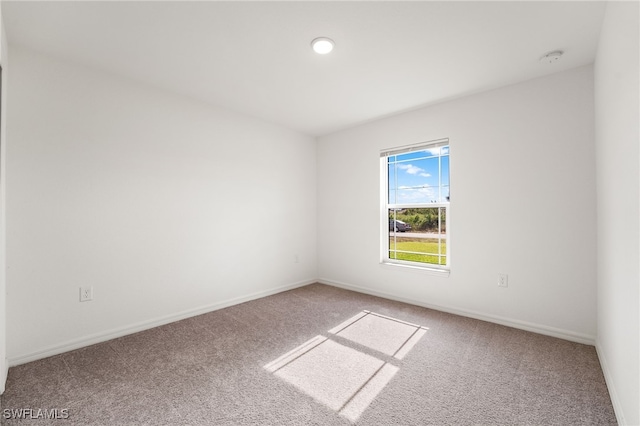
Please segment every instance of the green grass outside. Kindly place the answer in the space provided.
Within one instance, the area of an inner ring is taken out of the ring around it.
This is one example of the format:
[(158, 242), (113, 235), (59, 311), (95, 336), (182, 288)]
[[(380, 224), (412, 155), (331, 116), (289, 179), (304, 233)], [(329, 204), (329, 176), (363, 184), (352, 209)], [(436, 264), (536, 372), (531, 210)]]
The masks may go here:
[[(438, 241), (434, 239), (420, 239), (420, 240), (401, 238), (396, 239), (390, 238), (389, 247), (390, 251), (388, 256), (392, 259), (411, 261), (424, 263), (446, 265), (446, 256), (441, 257), (440, 261), (437, 255), (438, 251)], [(446, 241), (441, 241), (441, 251), (443, 255), (446, 254)], [(409, 251), (421, 253), (400, 253), (393, 250)]]

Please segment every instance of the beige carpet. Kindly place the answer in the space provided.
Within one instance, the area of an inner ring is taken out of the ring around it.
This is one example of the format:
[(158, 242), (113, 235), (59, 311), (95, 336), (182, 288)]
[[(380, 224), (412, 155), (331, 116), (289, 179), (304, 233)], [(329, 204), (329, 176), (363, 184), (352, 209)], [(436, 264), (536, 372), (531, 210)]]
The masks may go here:
[[(592, 347), (322, 285), (315, 284), (10, 369), (6, 392), (2, 397), (2, 424), (150, 425), (616, 425), (615, 418), (598, 359)], [(31, 419), (18, 420), (5, 417), (21, 414)]]

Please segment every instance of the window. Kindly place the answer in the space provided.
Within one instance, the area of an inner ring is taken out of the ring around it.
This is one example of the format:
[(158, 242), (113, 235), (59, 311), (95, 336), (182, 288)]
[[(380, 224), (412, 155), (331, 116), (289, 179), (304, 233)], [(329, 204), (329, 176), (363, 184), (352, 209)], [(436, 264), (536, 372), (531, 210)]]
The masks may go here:
[(383, 234), (381, 262), (448, 271), (450, 265), (448, 224), (450, 192), (449, 169), (449, 145), (448, 138), (436, 141), (386, 150), (381, 153), (382, 199), (381, 229)]

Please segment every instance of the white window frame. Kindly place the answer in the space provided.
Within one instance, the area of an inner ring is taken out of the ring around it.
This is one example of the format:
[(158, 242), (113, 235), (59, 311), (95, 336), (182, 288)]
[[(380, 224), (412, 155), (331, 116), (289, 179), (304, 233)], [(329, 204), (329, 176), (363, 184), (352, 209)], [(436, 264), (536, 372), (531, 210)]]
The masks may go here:
[[(422, 270), (440, 275), (449, 275), (451, 262), (450, 247), (451, 221), (450, 208), (450, 202), (423, 203), (407, 204), (394, 204), (388, 202), (389, 193), (388, 164), (388, 157), (405, 153), (450, 145), (448, 137), (447, 138), (382, 150), (380, 154), (380, 197), (381, 201), (380, 206), (380, 264), (385, 265), (398, 266)], [(440, 265), (411, 261), (389, 258), (389, 219), (388, 213), (389, 209), (404, 209), (406, 208), (445, 208), (446, 221), (446, 233), (444, 238), (446, 246), (446, 265)], [(451, 161), (449, 156), (449, 170), (451, 170)]]

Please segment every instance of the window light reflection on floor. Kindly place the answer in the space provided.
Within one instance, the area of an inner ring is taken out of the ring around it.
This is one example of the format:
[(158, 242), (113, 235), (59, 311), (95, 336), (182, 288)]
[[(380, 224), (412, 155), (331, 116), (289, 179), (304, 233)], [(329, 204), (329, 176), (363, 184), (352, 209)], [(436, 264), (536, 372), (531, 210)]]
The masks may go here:
[(398, 371), (400, 367), (396, 365), (426, 333), (427, 328), (405, 322), (368, 311), (363, 311), (329, 331), (329, 336), (333, 335), (369, 349), (381, 355), (377, 357), (337, 342), (320, 334), (268, 364), (264, 368), (351, 421), (355, 422)]

